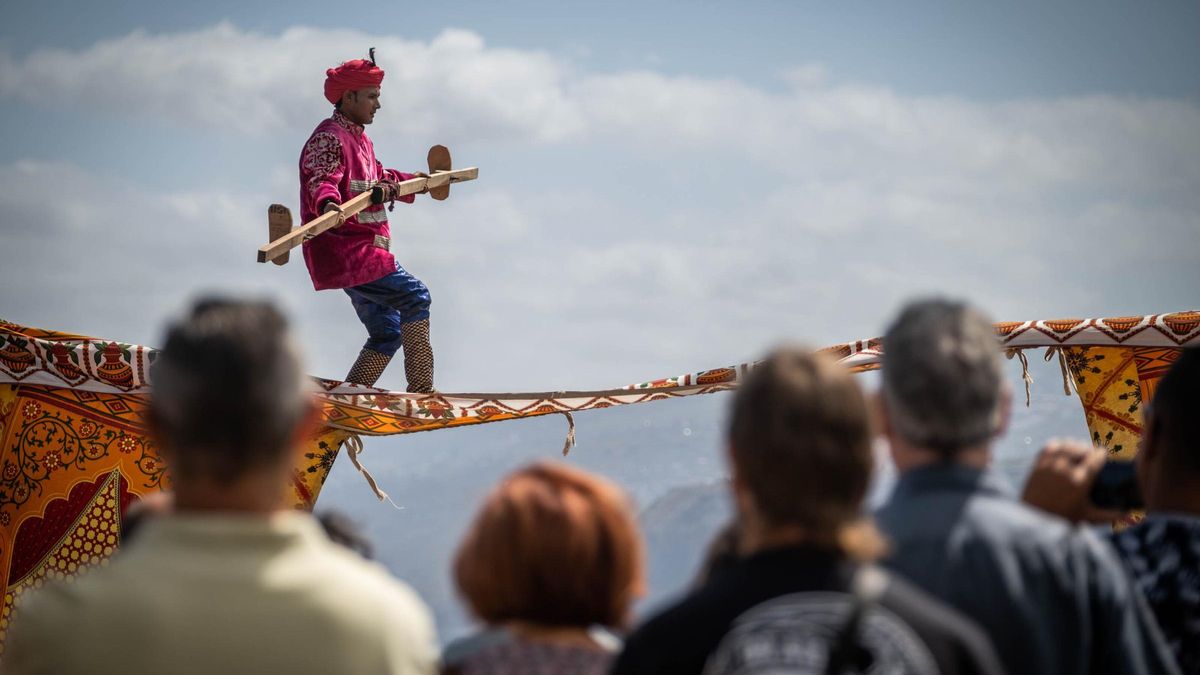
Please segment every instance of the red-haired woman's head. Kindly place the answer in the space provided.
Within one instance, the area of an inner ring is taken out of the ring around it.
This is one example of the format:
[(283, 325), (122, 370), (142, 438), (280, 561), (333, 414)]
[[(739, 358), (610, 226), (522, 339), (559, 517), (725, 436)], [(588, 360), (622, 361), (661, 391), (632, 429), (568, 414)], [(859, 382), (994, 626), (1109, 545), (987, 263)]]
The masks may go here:
[(626, 621), (632, 601), (643, 592), (643, 547), (630, 503), (619, 487), (595, 475), (559, 464), (539, 463), (512, 473), (486, 498), (457, 552), (454, 568), (456, 584), (476, 616), (491, 624), (519, 621), (556, 626), (585, 626), (597, 624), (620, 628)]

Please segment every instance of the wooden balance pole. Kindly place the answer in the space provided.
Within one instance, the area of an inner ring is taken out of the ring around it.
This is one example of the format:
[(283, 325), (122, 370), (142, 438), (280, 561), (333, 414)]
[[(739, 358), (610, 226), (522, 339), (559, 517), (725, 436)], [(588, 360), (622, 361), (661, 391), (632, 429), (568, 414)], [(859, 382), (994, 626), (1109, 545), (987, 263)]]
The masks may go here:
[[(372, 201), (380, 187), (359, 194), (339, 206), (342, 212), (332, 211), (322, 214), (296, 229), (291, 229), (291, 214), (286, 206), (274, 204), (269, 207), (268, 214), (273, 240), (258, 249), (257, 260), (260, 264), (271, 261), (281, 264), (286, 263), (289, 251), (309, 239), (338, 226), (339, 215), (348, 219), (379, 201)], [(428, 191), (434, 199), (446, 199), (451, 184), (473, 180), (478, 177), (478, 167), (451, 170), (449, 153), (444, 146), (434, 146), (429, 153), (430, 174), (428, 178), (419, 177), (397, 183), (394, 198)], [(287, 233), (275, 237), (279, 229)]]

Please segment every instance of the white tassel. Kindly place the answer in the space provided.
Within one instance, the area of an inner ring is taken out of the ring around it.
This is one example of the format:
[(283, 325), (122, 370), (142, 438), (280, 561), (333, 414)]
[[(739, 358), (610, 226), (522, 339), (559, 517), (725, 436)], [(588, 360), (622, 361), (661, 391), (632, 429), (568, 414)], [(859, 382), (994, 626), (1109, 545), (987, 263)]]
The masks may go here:
[(381, 489), (371, 474), (362, 464), (359, 459), (359, 455), (365, 450), (360, 436), (356, 434), (352, 434), (345, 440), (344, 444), (347, 449), (350, 460), (355, 467), (364, 477), (372, 490), (379, 500), (389, 502), (392, 506), (398, 510), (404, 509), (395, 503), (386, 492)]
[(1030, 372), (1027, 358), (1023, 350), (1014, 348), (1006, 350), (1006, 357), (1011, 360), (1015, 355), (1019, 360), (1022, 367), (1022, 376), (1024, 381), (1026, 397), (1026, 403), (1027, 409), (1031, 404), (1031, 386), (1033, 382), (1033, 378)]
[(575, 446), (576, 442), (575, 433), (575, 423), (572, 414), (569, 412), (565, 411), (560, 414), (565, 415), (569, 424), (568, 430), (562, 451), (564, 457), (568, 455), (571, 448)]

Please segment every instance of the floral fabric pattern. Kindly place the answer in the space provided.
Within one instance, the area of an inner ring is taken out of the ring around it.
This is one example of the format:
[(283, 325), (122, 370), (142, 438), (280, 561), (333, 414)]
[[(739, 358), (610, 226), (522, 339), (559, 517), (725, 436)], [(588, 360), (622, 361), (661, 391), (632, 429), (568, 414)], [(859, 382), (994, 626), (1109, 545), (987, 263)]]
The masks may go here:
[(308, 173), (307, 187), (311, 198), (316, 199), (321, 198), (320, 187), (330, 182), (336, 182), (338, 178), (337, 174), (341, 168), (341, 147), (337, 139), (333, 134), (322, 132), (313, 135), (303, 149), (301, 159), (302, 170)]

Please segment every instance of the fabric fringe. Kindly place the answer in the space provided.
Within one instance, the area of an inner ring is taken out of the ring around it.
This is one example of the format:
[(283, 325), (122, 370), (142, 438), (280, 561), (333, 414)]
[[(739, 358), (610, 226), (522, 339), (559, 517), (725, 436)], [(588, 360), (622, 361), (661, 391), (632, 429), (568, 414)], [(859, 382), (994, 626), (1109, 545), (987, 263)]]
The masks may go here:
[(1063, 348), (1051, 346), (1046, 348), (1044, 359), (1048, 363), (1056, 356), (1057, 356), (1062, 376), (1064, 395), (1069, 397), (1073, 392), (1079, 393), (1074, 380), (1071, 376), (1066, 360), (1065, 349)]
[(568, 455), (571, 448), (575, 446), (576, 442), (575, 431), (575, 423), (572, 414), (567, 411), (561, 412), (566, 418), (569, 425), (562, 452), (563, 457)]
[(1011, 360), (1014, 356), (1018, 358), (1021, 364), (1026, 396), (1026, 407), (1031, 407), (1031, 386), (1034, 380), (1030, 372), (1028, 360), (1022, 349), (1014, 348), (1005, 350), (1006, 357)]
[(380, 488), (371, 474), (362, 464), (359, 459), (359, 455), (364, 451), (364, 446), (360, 436), (356, 434), (352, 434), (345, 440), (344, 444), (347, 449), (350, 460), (354, 466), (363, 476), (376, 496), (381, 502), (385, 500), (398, 510), (402, 510), (404, 508), (398, 505), (391, 499), (389, 495)]

